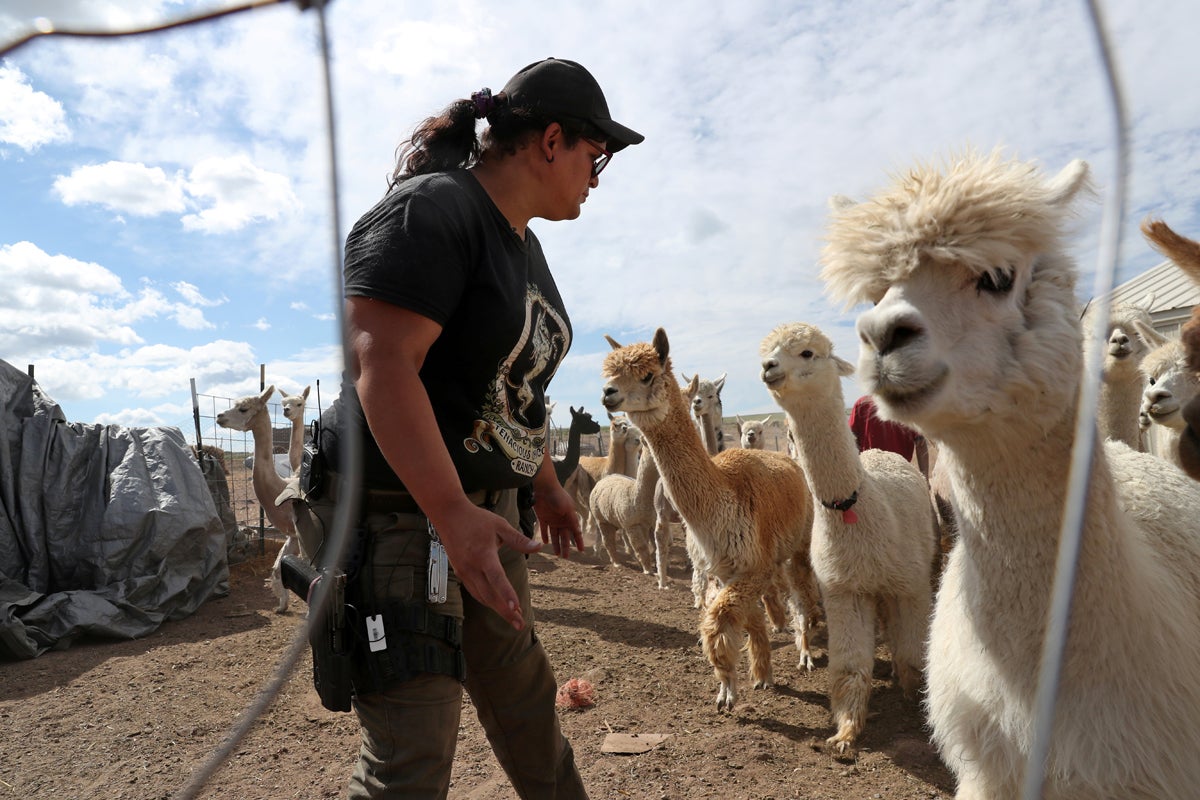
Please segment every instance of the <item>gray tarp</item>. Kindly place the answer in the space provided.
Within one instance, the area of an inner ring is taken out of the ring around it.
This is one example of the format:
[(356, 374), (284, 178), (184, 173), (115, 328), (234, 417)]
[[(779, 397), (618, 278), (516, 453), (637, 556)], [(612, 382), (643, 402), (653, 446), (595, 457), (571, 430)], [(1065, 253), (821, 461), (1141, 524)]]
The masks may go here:
[(51, 648), (63, 649), (80, 637), (138, 638), (153, 632), (164, 620), (188, 617), (209, 597), (228, 594), (227, 536), (203, 474), (178, 428), (141, 428), (71, 423), (27, 374), (0, 360), (0, 659), (32, 658)]

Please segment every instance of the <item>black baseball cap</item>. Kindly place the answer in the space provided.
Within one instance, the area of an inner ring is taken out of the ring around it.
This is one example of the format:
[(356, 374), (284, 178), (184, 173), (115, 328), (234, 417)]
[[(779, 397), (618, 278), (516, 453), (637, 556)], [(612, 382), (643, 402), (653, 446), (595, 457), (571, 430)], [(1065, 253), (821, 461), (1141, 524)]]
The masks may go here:
[(597, 81), (582, 65), (570, 60), (549, 58), (526, 66), (510, 79), (502, 91), (507, 94), (510, 105), (527, 108), (550, 116), (561, 115), (588, 121), (607, 136), (607, 149), (614, 153), (644, 140), (644, 136), (612, 120), (604, 95)]

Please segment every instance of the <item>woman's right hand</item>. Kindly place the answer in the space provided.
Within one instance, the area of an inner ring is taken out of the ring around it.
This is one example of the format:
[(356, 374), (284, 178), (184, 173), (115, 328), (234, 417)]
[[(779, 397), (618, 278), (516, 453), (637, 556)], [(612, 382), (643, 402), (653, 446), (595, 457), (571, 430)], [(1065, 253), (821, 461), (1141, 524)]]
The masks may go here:
[(525, 554), (536, 552), (542, 547), (539, 543), (527, 537), (497, 514), (472, 504), (464, 498), (463, 504), (434, 524), (455, 573), (464, 588), (473, 597), (499, 614), (519, 631), (525, 626), (517, 593), (508, 580), (499, 558), (498, 547), (504, 545)]

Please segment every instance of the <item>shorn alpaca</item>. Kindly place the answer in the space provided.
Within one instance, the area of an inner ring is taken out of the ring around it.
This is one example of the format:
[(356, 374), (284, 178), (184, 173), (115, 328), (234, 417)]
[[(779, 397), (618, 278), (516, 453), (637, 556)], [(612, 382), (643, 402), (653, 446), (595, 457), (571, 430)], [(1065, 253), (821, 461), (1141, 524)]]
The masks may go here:
[(659, 472), (654, 459), (648, 452), (641, 452), (636, 478), (620, 474), (607, 475), (599, 480), (591, 493), (590, 502), (591, 514), (612, 564), (620, 567), (617, 555), (617, 533), (621, 533), (645, 574), (651, 574), (654, 567), (654, 555), (651, 551), (651, 540), (655, 522), (654, 493), (659, 480)]
[(598, 433), (601, 429), (600, 424), (594, 420), (592, 416), (582, 408), (568, 407), (572, 418), (568, 432), (568, 441), (567, 452), (562, 459), (554, 461), (554, 466), (560, 485), (565, 485), (570, 476), (576, 471), (579, 463), (581, 436)]
[(291, 475), (299, 475), (302, 461), (304, 442), (304, 422), (307, 399), (311, 388), (307, 385), (299, 395), (288, 395), (280, 389), (280, 399), (283, 416), (290, 421), (292, 426), (288, 452)]
[[(1151, 244), (1200, 285), (1200, 242), (1181, 236), (1161, 221), (1147, 220), (1142, 225), (1143, 235)], [(1200, 394), (1182, 406), (1181, 415), (1184, 425), (1177, 440), (1174, 453), (1180, 466), (1194, 479), (1200, 480)], [(1185, 358), (1185, 366), (1194, 378), (1200, 378), (1200, 306), (1193, 310), (1191, 319), (1182, 327), (1180, 339)]]
[(671, 367), (667, 335), (660, 327), (651, 342), (622, 347), (610, 338), (614, 350), (605, 357), (603, 402), (610, 411), (623, 410), (641, 430), (674, 505), (706, 557), (714, 576), (725, 584), (704, 613), (701, 629), (702, 646), (719, 682), (717, 709), (733, 709), (737, 698), (737, 667), (743, 630), (747, 632), (751, 672), (756, 688), (773, 683), (769, 641), (764, 615), (758, 600), (784, 570), (791, 592), (796, 644), (803, 667), (812, 668), (812, 659), (808, 644), (808, 624), (818, 604), (808, 554), (813, 514), (803, 476), (797, 464), (778, 452), (731, 449), (711, 458), (703, 446)]
[[(582, 529), (586, 532), (590, 525), (590, 494), (596, 483), (607, 474), (620, 473), (631, 477), (635, 475), (640, 443), (639, 433), (626, 417), (609, 414), (609, 432), (610, 446), (608, 456), (594, 457), (580, 457), (576, 469), (564, 484), (564, 488), (575, 501), (576, 509), (582, 520)], [(596, 552), (602, 545), (601, 540), (596, 539)]]
[[(929, 645), (927, 710), (935, 741), (958, 782), (957, 800), (1007, 800), (1018, 797), (1031, 747), (1036, 685), (1067, 492), (1082, 366), (1075, 265), (1067, 254), (1066, 229), (1074, 200), (1087, 186), (1087, 165), (1076, 160), (1048, 181), (1036, 166), (996, 154), (969, 153), (940, 166), (918, 165), (872, 199), (844, 206), (832, 215), (821, 271), (831, 295), (848, 303), (875, 303), (856, 322), (861, 344), (859, 376), (886, 416), (916, 428), (938, 443), (950, 479), (959, 532), (938, 592)], [(1200, 781), (1200, 667), (1200, 487), (1162, 460), (1111, 441), (1092, 450), (1080, 550), (1042, 797), (1139, 800), (1195, 798)]]
[(281, 560), (284, 555), (300, 553), (310, 561), (321, 543), (301, 541), (297, 533), (293, 501), (300, 498), (296, 475), (286, 480), (275, 470), (272, 454), (273, 427), (267, 402), (275, 390), (273, 384), (258, 395), (249, 395), (236, 400), (231, 408), (218, 414), (216, 420), (218, 425), (234, 430), (252, 432), (254, 444), (254, 456), (252, 472), (252, 485), (255, 495), (272, 525), (286, 537), (273, 566), (270, 584), (277, 599), (276, 612), (281, 613), (287, 610), (289, 599), (287, 589), (283, 586), (280, 573)]
[(821, 589), (828, 630), (830, 700), (836, 733), (826, 741), (839, 755), (850, 751), (865, 725), (874, 663), (877, 609), (892, 656), (894, 672), (906, 697), (915, 701), (922, 682), (924, 646), (931, 603), (931, 574), (937, 535), (927, 483), (917, 468), (898, 454), (881, 450), (858, 451), (854, 435), (846, 423), (841, 378), (853, 375), (854, 367), (834, 354), (832, 343), (819, 329), (801, 322), (777, 327), (761, 343), (762, 378), (774, 400), (785, 410), (816, 511), (812, 535), (812, 565)]
[(1189, 427), (1183, 413), (1188, 404), (1200, 395), (1200, 375), (1189, 366), (1188, 354), (1182, 340), (1163, 337), (1148, 326), (1138, 326), (1141, 335), (1152, 343), (1153, 349), (1142, 360), (1140, 368), (1146, 382), (1142, 396), (1141, 411), (1152, 423), (1149, 435), (1156, 436), (1161, 456), (1180, 466), (1180, 444)]

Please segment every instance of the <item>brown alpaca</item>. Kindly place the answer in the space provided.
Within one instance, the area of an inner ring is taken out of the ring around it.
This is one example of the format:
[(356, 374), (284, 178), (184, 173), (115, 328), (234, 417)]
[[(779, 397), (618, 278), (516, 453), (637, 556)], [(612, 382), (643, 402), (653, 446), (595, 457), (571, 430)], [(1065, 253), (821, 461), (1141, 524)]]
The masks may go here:
[(808, 623), (816, 609), (817, 596), (808, 553), (814, 514), (803, 474), (797, 464), (784, 455), (770, 451), (728, 450), (709, 458), (671, 368), (667, 336), (660, 327), (651, 342), (622, 346), (608, 338), (613, 350), (604, 361), (603, 403), (610, 411), (623, 410), (640, 430), (659, 467), (661, 478), (675, 506), (705, 556), (712, 574), (724, 584), (718, 595), (704, 612), (701, 628), (703, 649), (720, 684), (717, 699), (718, 710), (732, 709), (737, 699), (737, 667), (743, 630), (747, 633), (751, 673), (756, 688), (772, 685), (769, 639), (764, 614), (759, 602), (783, 567), (791, 595), (795, 634), (802, 667), (811, 668), (812, 660), (808, 645)]

